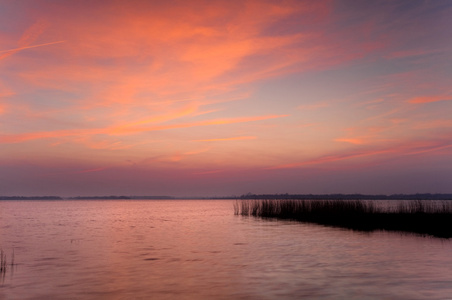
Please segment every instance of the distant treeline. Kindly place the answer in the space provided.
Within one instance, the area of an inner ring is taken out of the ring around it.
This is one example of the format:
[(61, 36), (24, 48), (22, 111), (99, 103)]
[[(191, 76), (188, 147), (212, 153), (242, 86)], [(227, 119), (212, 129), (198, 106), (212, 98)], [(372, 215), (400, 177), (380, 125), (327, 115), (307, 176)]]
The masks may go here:
[(429, 193), (407, 194), (378, 195), (348, 194), (280, 194), (253, 194), (250, 193), (240, 196), (240, 199), (284, 199), (325, 200), (452, 200), (452, 194), (433, 194)]
[(63, 200), (67, 199), (68, 200), (111, 200), (134, 199), (154, 200), (158, 199), (175, 199), (174, 197), (166, 196), (87, 196), (65, 197), (65, 198), (58, 196), (0, 196), (0, 200)]
[(272, 199), (283, 199), (326, 200), (452, 200), (452, 194), (433, 194), (429, 193), (380, 195), (346, 194), (274, 194), (255, 194), (249, 193), (241, 196), (215, 197), (182, 197), (160, 196), (117, 196), (113, 195), (107, 196), (87, 196), (65, 197), (65, 198), (58, 196), (0, 196), (0, 200), (72, 200), (123, 200), (132, 199), (153, 200), (190, 199)]
[(29, 197), (21, 196), (0, 196), (0, 200), (60, 200), (64, 199), (58, 196), (33, 196)]
[(167, 196), (79, 196), (75, 197), (70, 197), (65, 199), (74, 200), (113, 200), (132, 199), (142, 199), (147, 200), (168, 199), (174, 199), (173, 197)]

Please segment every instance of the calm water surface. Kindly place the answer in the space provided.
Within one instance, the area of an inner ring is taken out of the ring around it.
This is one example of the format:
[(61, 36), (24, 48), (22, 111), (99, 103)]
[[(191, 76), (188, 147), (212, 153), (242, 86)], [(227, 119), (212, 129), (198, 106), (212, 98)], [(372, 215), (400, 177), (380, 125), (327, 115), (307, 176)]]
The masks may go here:
[(13, 299), (452, 299), (452, 242), (437, 239), (383, 232), (368, 234), (333, 228), (285, 221), (270, 221), (233, 215), (233, 200), (105, 201), (0, 201), (0, 246), (10, 260), (14, 248), (15, 265), (0, 275), (0, 300)]

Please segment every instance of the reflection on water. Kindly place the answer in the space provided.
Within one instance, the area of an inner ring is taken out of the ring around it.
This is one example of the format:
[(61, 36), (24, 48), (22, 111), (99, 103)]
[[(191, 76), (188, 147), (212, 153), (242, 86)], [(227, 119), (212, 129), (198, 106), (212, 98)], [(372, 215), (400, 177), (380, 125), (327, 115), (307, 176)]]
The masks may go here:
[(444, 240), (389, 233), (364, 233), (285, 221), (270, 221), (233, 215), (233, 201), (190, 200), (136, 201), (0, 201), (0, 246), (9, 256), (14, 248), (16, 266), (9, 268), (0, 283), (0, 299), (254, 299), (445, 299), (452, 296), (452, 243)]

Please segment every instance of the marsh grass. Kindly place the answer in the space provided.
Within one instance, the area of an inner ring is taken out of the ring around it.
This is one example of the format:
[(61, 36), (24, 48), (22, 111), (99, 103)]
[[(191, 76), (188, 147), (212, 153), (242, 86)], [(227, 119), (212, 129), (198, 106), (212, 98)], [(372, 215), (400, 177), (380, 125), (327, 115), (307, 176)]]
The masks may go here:
[(376, 205), (374, 201), (350, 200), (238, 200), (234, 205), (234, 213), (237, 215), (284, 219), (308, 222), (363, 231), (385, 230), (407, 232), (444, 238), (452, 238), (452, 201), (426, 201), (418, 200), (401, 202), (392, 207), (384, 207)]

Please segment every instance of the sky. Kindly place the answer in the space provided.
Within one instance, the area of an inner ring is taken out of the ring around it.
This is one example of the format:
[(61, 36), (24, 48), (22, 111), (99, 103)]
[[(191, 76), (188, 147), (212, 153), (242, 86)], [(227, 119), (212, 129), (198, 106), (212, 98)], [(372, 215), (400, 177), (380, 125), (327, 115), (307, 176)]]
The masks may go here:
[(215, 1), (29, 0), (0, 0), (0, 195), (58, 195), (63, 196), (108, 195), (228, 196), (249, 193), (352, 193), (375, 194), (413, 193), (452, 193), (452, 0), (365, 1), (265, 1)]

